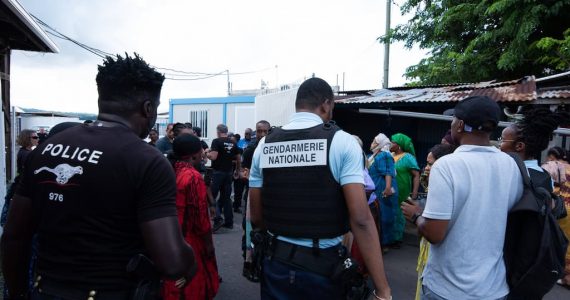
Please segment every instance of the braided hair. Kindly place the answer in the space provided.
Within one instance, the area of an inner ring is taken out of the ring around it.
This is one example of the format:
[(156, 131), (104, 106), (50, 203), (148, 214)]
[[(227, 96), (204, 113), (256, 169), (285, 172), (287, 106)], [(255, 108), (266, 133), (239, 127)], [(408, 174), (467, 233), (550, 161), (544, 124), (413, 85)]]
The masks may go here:
[(529, 107), (522, 112), (523, 118), (515, 123), (514, 128), (517, 135), (517, 141), (523, 142), (525, 145), (525, 153), (528, 158), (536, 158), (540, 157), (540, 153), (547, 148), (552, 137), (553, 131), (557, 129), (560, 125), (565, 125), (570, 118), (570, 115), (566, 112), (562, 111), (552, 112), (548, 107)]

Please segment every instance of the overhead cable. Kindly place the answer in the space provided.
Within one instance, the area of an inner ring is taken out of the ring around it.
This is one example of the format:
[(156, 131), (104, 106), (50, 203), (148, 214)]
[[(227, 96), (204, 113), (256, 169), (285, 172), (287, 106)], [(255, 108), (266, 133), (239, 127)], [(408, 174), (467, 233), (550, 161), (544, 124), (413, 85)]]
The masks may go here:
[[(160, 70), (170, 71), (175, 73), (169, 73), (165, 72), (165, 78), (170, 80), (185, 81), (203, 80), (218, 76), (226, 75), (229, 76), (253, 74), (269, 70), (270, 68), (266, 68), (258, 70), (242, 72), (230, 72), (227, 70), (215, 73), (197, 72), (185, 71), (168, 68), (154, 66), (150, 65), (151, 67)], [(108, 56), (116, 58), (116, 55), (87, 45), (76, 40), (60, 32), (34, 15), (30, 14), (39, 24), (43, 26), (46, 32), (51, 35), (61, 39), (66, 40), (103, 59)]]

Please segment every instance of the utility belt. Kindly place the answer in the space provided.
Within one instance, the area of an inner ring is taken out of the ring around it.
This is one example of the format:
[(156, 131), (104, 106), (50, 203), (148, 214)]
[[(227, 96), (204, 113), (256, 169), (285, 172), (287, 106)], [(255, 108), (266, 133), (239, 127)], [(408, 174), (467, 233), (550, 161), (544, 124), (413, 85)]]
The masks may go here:
[(95, 300), (99, 299), (112, 300), (123, 300), (132, 299), (133, 289), (135, 288), (127, 288), (123, 290), (104, 291), (92, 289), (84, 289), (76, 287), (72, 285), (62, 283), (44, 278), (40, 275), (38, 275), (34, 284), (34, 287), (40, 295), (45, 294), (51, 296), (59, 297), (68, 300)]
[(330, 279), (339, 289), (344, 298), (357, 300), (368, 299), (371, 293), (371, 290), (366, 280), (359, 271), (359, 267), (356, 261), (352, 260), (348, 255), (346, 248), (341, 245), (323, 249), (318, 248), (318, 239), (313, 239), (313, 247), (305, 247), (278, 240), (276, 236), (269, 238), (268, 246), (266, 252), (266, 257), (271, 260), (275, 260), (293, 267), (320, 275)]
[(343, 264), (346, 259), (350, 260), (347, 255), (346, 247), (340, 245), (322, 249), (318, 247), (318, 239), (314, 243), (313, 247), (305, 247), (279, 240), (274, 236), (269, 238), (268, 248), (266, 255), (269, 259), (278, 261), (288, 265), (333, 279), (338, 268)]
[(99, 299), (110, 300), (153, 300), (160, 299), (160, 275), (155, 269), (154, 263), (143, 254), (137, 254), (130, 259), (126, 267), (127, 274), (132, 278), (132, 285), (126, 283), (124, 289), (120, 290), (101, 290), (79, 287), (44, 278), (40, 275), (37, 276), (34, 284), (34, 288), (38, 293), (53, 296), (60, 297), (67, 300), (95, 300)]

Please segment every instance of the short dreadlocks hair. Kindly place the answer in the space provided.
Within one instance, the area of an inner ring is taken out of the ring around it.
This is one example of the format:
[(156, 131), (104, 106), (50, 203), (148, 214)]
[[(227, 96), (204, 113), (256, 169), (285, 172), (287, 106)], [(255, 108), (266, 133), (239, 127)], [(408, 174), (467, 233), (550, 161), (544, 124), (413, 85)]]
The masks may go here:
[(537, 106), (538, 107), (530, 107), (522, 111), (523, 118), (512, 126), (515, 130), (517, 134), (517, 142), (523, 142), (525, 145), (525, 154), (529, 157), (536, 158), (540, 157), (541, 152), (547, 148), (552, 137), (553, 131), (557, 129), (560, 125), (564, 125), (569, 122), (570, 114), (564, 111), (552, 112), (549, 108)]
[(154, 106), (158, 105), (162, 85), (165, 77), (147, 64), (136, 52), (133, 58), (126, 53), (124, 58), (118, 54), (115, 58), (107, 56), (103, 62), (103, 64), (98, 66), (98, 73), (96, 77), (97, 87), (99, 96), (98, 103), (100, 112), (126, 116), (137, 110), (144, 101), (150, 101)]

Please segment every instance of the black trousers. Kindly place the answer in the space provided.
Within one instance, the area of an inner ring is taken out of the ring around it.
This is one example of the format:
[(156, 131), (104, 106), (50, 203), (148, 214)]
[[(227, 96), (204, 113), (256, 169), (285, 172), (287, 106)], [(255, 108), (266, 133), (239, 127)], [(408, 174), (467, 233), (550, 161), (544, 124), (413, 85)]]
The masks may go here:
[(233, 183), (234, 191), (234, 196), (233, 209), (237, 209), (242, 207), (242, 198), (245, 202), (248, 196), (248, 191), (249, 187), (248, 182), (240, 179), (234, 179)]

